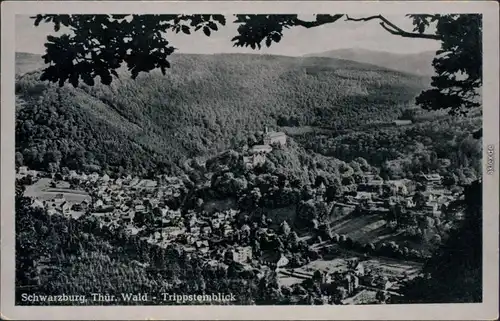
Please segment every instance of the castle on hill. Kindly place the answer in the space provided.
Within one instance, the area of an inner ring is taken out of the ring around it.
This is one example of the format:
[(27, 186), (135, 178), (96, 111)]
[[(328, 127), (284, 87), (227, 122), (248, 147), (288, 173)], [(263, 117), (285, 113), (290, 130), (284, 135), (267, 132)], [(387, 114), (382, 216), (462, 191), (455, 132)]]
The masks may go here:
[(243, 157), (243, 161), (247, 167), (252, 167), (264, 163), (266, 159), (265, 155), (271, 152), (273, 148), (270, 146), (274, 144), (278, 144), (281, 146), (286, 146), (287, 142), (287, 137), (285, 133), (281, 132), (269, 131), (267, 126), (264, 133), (263, 144), (261, 145), (254, 145), (250, 150), (250, 155)]

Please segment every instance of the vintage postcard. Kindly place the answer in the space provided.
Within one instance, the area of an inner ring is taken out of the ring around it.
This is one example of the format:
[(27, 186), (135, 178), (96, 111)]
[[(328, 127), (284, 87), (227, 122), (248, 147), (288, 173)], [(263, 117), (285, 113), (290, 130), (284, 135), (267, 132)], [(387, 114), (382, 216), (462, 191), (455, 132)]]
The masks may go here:
[(234, 1), (4, 1), (1, 8), (2, 39), (1, 90), (1, 316), (7, 320), (102, 320), (106, 319), (239, 320), (492, 320), (498, 318), (498, 268), (499, 30), (498, 3), (491, 1), (450, 2)]

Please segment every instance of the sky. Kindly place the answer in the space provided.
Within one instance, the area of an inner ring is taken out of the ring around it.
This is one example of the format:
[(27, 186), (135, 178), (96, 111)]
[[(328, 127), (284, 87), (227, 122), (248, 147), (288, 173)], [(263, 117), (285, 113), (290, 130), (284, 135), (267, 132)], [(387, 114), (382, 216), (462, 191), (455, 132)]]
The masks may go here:
[[(257, 51), (249, 48), (234, 48), (230, 39), (236, 35), (237, 24), (229, 23), (207, 38), (201, 31), (190, 35), (178, 34), (173, 33), (168, 35), (170, 43), (177, 48), (177, 52), (205, 54), (222, 53), (256, 53), (295, 56), (338, 49), (355, 48), (396, 53), (417, 53), (432, 50), (437, 50), (440, 43), (434, 40), (412, 39), (395, 36), (390, 34), (381, 27), (376, 20), (364, 22), (345, 21), (341, 19), (335, 23), (309, 29), (298, 27), (285, 30), (283, 39), (279, 43)], [(42, 23), (39, 27), (34, 27), (33, 20), (26, 15), (17, 15), (15, 27), (16, 37), (16, 52), (44, 53), (44, 45), (47, 35), (56, 35), (51, 24)], [(403, 15), (396, 16), (384, 16), (392, 22), (406, 31), (412, 31), (411, 20)], [(304, 16), (303, 19), (312, 19), (312, 16)], [(232, 21), (229, 17), (227, 21)]]

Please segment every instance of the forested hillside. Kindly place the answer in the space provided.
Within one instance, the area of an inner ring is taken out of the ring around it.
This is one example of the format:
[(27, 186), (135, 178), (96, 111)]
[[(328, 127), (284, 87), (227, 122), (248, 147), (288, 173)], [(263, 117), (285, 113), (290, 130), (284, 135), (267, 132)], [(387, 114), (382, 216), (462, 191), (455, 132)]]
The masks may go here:
[[(399, 116), (401, 109), (412, 105), (414, 97), (425, 87), (426, 79), (359, 63), (326, 58), (297, 58), (276, 56), (223, 54), (217, 55), (173, 55), (172, 67), (165, 76), (155, 72), (130, 80), (128, 73), (120, 72), (120, 80), (114, 82), (110, 87), (101, 85), (59, 88), (39, 81), (39, 71), (31, 72), (18, 77), (16, 91), (18, 99), (26, 101), (22, 107), (17, 105), (16, 140), (17, 162), (36, 168), (44, 169), (63, 167), (78, 169), (114, 171), (132, 171), (143, 174), (158, 170), (174, 171), (184, 159), (196, 156), (212, 155), (225, 149), (250, 131), (259, 130), (266, 126), (275, 126), (278, 119), (282, 124), (324, 126), (339, 129), (351, 128), (368, 122), (393, 120)], [(33, 57), (24, 54), (19, 56), (15, 64), (24, 66), (33, 65)]]
[(482, 155), (481, 142), (471, 136), (474, 131), (481, 127), (482, 119), (480, 110), (473, 113), (468, 117), (453, 117), (447, 116), (430, 119), (418, 120), (413, 124), (405, 126), (388, 125), (384, 126), (367, 126), (363, 130), (349, 131), (340, 134), (324, 135), (319, 136), (313, 133), (297, 136), (293, 138), (307, 148), (324, 155), (334, 157), (348, 162), (358, 157), (363, 157), (372, 165), (380, 168), (382, 178), (410, 178), (421, 172), (437, 172), (445, 176), (449, 176), (453, 182), (468, 184), (480, 177), (482, 172)]

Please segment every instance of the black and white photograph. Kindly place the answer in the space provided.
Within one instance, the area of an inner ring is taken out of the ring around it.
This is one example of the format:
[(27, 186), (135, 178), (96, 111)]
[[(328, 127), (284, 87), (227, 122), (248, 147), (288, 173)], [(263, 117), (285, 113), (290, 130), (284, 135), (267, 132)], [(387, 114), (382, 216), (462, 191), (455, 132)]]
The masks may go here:
[[(139, 309), (195, 308), (200, 318), (216, 318), (209, 308), (229, 309), (243, 307), (246, 315), (227, 314), (218, 318), (281, 318), (264, 313), (264, 308), (291, 309), (308, 308), (310, 318), (339, 318), (334, 309), (381, 309), (404, 314), (386, 318), (416, 318), (429, 306), (468, 310), (471, 318), (498, 318), (498, 3), (477, 1), (463, 8), (458, 4), (418, 4), (390, 12), (388, 4), (350, 11), (333, 2), (296, 11), (291, 4), (256, 3), (252, 14), (252, 3), (220, 2), (218, 6), (189, 4), (150, 3), (146, 13), (135, 13), (141, 2), (114, 2), (105, 10), (91, 2), (50, 11), (40, 3), (20, 2), (2, 8), (2, 279), (2, 315), (9, 319), (30, 308), (65, 309), (65, 315), (50, 314), (52, 319), (86, 318), (71, 308), (86, 306), (90, 314), (110, 308)], [(441, 309), (422, 318), (459, 318)], [(401, 307), (415, 309), (416, 315), (405, 315)], [(136, 318), (154, 317), (143, 309)], [(30, 315), (32, 320), (48, 317), (41, 314)], [(315, 317), (312, 309), (322, 309), (321, 316)], [(3, 21), (9, 10), (9, 27)]]

